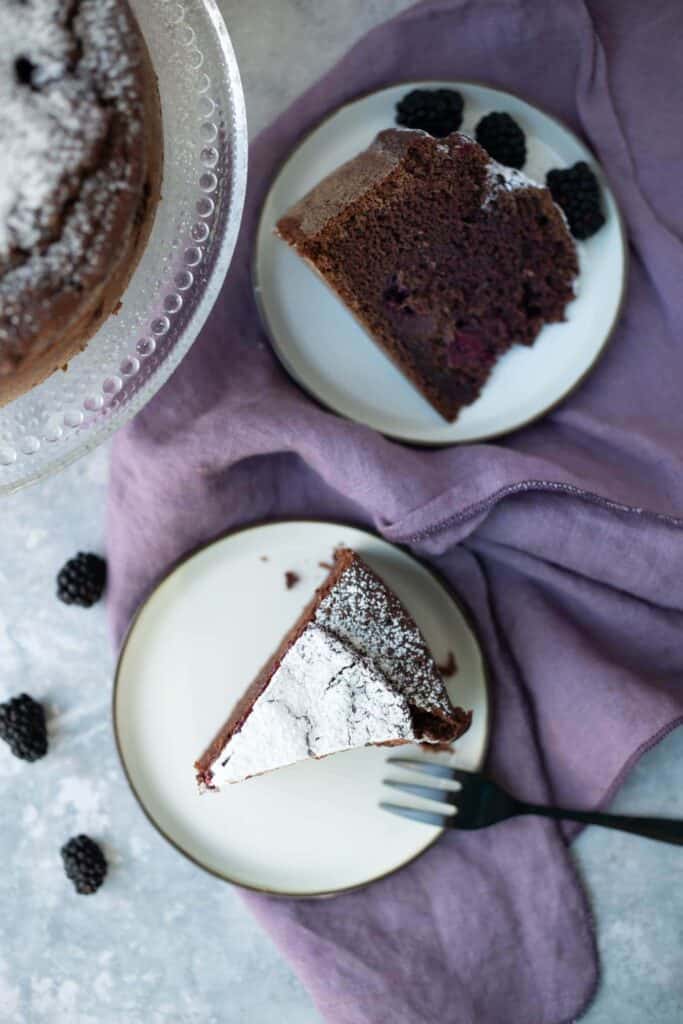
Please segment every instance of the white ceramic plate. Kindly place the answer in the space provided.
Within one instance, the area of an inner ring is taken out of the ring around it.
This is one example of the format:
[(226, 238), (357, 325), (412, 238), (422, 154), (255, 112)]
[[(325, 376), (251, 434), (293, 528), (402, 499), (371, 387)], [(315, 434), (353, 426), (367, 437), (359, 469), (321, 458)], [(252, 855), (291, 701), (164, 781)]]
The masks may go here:
[[(304, 896), (327, 895), (365, 884), (401, 867), (426, 849), (441, 834), (439, 829), (406, 821), (379, 810), (388, 749), (366, 748), (294, 765), (214, 793), (198, 794), (192, 765), (326, 574), (319, 562), (329, 560), (334, 548), (342, 542), (357, 550), (393, 587), (415, 617), (439, 663), (453, 650), (460, 668), (447, 683), (454, 701), (474, 711), (473, 725), (451, 756), (458, 765), (475, 769), (482, 765), (488, 736), (488, 704), (484, 662), (477, 640), (454, 598), (435, 576), (407, 553), (366, 532), (336, 524), (312, 522), (282, 522), (248, 528), (216, 541), (175, 568), (142, 606), (120, 655), (114, 698), (114, 720), (120, 754), (132, 788), (151, 821), (177, 848), (204, 868), (241, 885), (278, 894)], [(298, 585), (287, 591), (284, 574), (290, 569), (302, 577)]]
[[(254, 284), (265, 327), (284, 366), (303, 387), (330, 409), (399, 440), (428, 445), (482, 440), (517, 429), (547, 412), (577, 385), (597, 360), (617, 319), (626, 278), (627, 250), (622, 226), (613, 195), (591, 153), (568, 128), (518, 97), (469, 82), (414, 82), (388, 88), (343, 107), (308, 136), (290, 156), (274, 182), (265, 203), (257, 239)], [(371, 340), (341, 302), (285, 243), (273, 236), (273, 227), (281, 215), (324, 176), (368, 146), (379, 131), (394, 124), (395, 103), (412, 88), (458, 88), (465, 100), (463, 130), (472, 136), (479, 118), (494, 110), (510, 112), (526, 133), (528, 154), (524, 172), (541, 182), (549, 169), (585, 160), (595, 169), (602, 186), (606, 224), (592, 239), (578, 244), (580, 267), (576, 298), (567, 309), (567, 322), (546, 326), (532, 348), (517, 346), (501, 359), (479, 400), (461, 412), (456, 424), (446, 424)]]

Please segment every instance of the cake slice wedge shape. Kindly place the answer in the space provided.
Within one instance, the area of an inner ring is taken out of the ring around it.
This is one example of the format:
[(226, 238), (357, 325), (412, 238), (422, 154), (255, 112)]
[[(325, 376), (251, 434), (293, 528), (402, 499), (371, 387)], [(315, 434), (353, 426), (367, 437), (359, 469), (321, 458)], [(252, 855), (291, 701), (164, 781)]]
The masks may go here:
[(468, 729), (472, 713), (452, 705), (435, 662), (414, 619), (387, 585), (348, 547), (337, 550), (333, 568), (304, 611), (237, 704), (224, 726), (195, 764), (200, 789), (216, 789), (309, 758), (320, 758), (345, 750), (370, 745), (393, 745), (414, 742), (443, 746), (454, 741)]
[(564, 216), (548, 189), (517, 171), (495, 162), (477, 142), (458, 131), (441, 140), (415, 130), (389, 129), (381, 132), (369, 147), (326, 177), (278, 219), (275, 232), (313, 269), (344, 304), (383, 352), (447, 422), (454, 422), (462, 410), (478, 398), (497, 362), (515, 344), (532, 345), (544, 325), (564, 320), (580, 265)]

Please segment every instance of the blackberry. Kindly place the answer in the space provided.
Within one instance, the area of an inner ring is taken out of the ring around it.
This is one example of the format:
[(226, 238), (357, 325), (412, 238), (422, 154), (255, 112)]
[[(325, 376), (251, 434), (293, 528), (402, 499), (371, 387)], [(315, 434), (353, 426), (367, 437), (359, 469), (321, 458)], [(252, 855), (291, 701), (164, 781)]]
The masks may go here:
[(518, 169), (522, 168), (526, 160), (526, 144), (524, 132), (509, 114), (502, 112), (493, 112), (481, 118), (476, 127), (476, 141), (498, 162)]
[(7, 742), (12, 752), (16, 757), (31, 762), (38, 760), (46, 754), (48, 746), (45, 714), (42, 705), (25, 693), (0, 705), (0, 738)]
[(72, 881), (78, 894), (92, 894), (100, 887), (107, 873), (107, 863), (99, 845), (86, 835), (81, 834), (69, 840), (61, 849), (61, 855), (67, 877)]
[(572, 235), (579, 240), (585, 240), (597, 232), (606, 221), (602, 211), (600, 190), (597, 178), (585, 161), (579, 161), (566, 170), (553, 169), (547, 173), (546, 182), (554, 200), (563, 210), (567, 218)]
[(431, 90), (417, 89), (410, 92), (396, 104), (396, 123), (411, 129), (420, 129), (437, 138), (443, 138), (457, 130), (461, 126), (464, 102), (462, 96), (458, 91), (447, 89), (437, 89)]
[(69, 560), (60, 571), (57, 578), (57, 597), (66, 604), (74, 604), (84, 607), (89, 607), (96, 603), (102, 595), (106, 584), (106, 562), (96, 554), (79, 552), (76, 557)]
[(36, 65), (26, 56), (20, 56), (15, 61), (14, 67), (15, 71), (15, 77), (18, 84), (33, 87), (34, 74), (38, 69)]

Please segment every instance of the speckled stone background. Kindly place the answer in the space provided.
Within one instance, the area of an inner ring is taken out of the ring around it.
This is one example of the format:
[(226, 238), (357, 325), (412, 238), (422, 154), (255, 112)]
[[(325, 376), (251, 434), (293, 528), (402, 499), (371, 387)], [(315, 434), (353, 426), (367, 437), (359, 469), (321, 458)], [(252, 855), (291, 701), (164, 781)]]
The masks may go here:
[[(17, 762), (0, 744), (0, 1023), (9, 1024), (313, 1024), (320, 1019), (300, 983), (244, 909), (238, 892), (192, 867), (156, 834), (135, 805), (117, 761), (110, 724), (110, 695), (113, 663), (102, 605), (88, 612), (61, 606), (53, 596), (55, 571), (78, 549), (102, 550), (108, 454), (106, 447), (48, 482), (2, 501), (0, 512), (0, 700), (26, 689), (49, 704), (51, 720), (51, 754), (36, 766)], [(683, 850), (593, 829), (582, 835), (573, 852), (592, 899), (603, 966), (600, 994), (584, 1019), (587, 1024), (675, 1024), (683, 1019)], [(225, 0), (222, 4), (241, 64), (253, 135), (370, 26), (410, 4), (405, 0)], [(642, 759), (615, 802), (615, 809), (683, 816), (683, 731), (679, 731)], [(93, 898), (76, 897), (63, 876), (58, 850), (64, 840), (82, 829), (102, 841), (112, 868), (106, 886)], [(534, 1024), (518, 1021), (511, 1006), (509, 1024)]]

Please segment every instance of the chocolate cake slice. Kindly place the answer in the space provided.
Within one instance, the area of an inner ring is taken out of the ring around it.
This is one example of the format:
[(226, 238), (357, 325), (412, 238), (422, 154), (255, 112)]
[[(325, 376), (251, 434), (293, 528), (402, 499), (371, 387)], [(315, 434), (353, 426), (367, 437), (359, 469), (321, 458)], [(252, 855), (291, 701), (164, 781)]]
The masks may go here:
[(454, 422), (462, 408), (477, 399), (498, 358), (516, 342), (531, 346), (544, 324), (563, 320), (578, 270), (576, 250), (563, 217), (548, 189), (491, 159), (484, 149), (466, 135), (456, 132), (441, 140), (419, 131), (392, 129), (381, 132), (369, 148), (328, 176), (280, 219), (276, 232), (320, 274), (403, 373), (445, 419)]
[(215, 789), (308, 758), (320, 758), (339, 751), (367, 745), (418, 742), (445, 745), (456, 739), (469, 728), (471, 713), (452, 706), (439, 671), (413, 618), (379, 577), (351, 549), (339, 549), (329, 575), (289, 633), (239, 701), (222, 729), (195, 765), (199, 787)]

